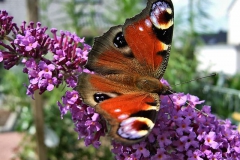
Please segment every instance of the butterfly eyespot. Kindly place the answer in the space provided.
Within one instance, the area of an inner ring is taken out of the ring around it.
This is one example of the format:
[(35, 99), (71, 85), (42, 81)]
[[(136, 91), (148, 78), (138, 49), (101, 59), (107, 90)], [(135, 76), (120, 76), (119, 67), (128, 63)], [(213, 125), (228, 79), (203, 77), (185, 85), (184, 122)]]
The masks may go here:
[(94, 96), (94, 101), (98, 103), (99, 103), (110, 98), (112, 98), (106, 94), (102, 93), (95, 93)]
[(119, 136), (126, 139), (136, 140), (137, 139), (141, 139), (148, 135), (152, 128), (153, 128), (154, 124), (152, 121), (147, 118), (141, 117), (132, 117), (125, 120), (123, 120), (120, 124), (120, 128), (119, 126), (118, 132), (117, 130)]
[(170, 28), (173, 24), (173, 10), (171, 8), (168, 3), (164, 2), (158, 2), (154, 4), (153, 5), (151, 10), (151, 14), (150, 18), (152, 22), (156, 28), (164, 30)]
[(127, 46), (127, 43), (123, 35), (123, 32), (118, 32), (120, 33), (117, 33), (113, 41), (114, 45), (118, 48), (121, 48)]

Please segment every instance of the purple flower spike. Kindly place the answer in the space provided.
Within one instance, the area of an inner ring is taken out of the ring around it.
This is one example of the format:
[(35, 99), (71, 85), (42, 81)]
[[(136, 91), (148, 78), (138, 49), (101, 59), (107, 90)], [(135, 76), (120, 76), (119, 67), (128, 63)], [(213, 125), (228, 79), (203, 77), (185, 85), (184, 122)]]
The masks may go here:
[[(240, 135), (230, 123), (229, 121), (218, 120), (215, 116), (210, 113), (210, 106), (203, 106), (202, 112), (203, 111), (209, 115), (206, 116), (197, 111), (192, 107), (185, 103), (186, 97), (188, 102), (193, 105), (196, 105), (203, 102), (199, 101), (198, 97), (187, 94), (177, 93), (170, 97), (177, 97), (175, 102), (179, 102), (183, 98), (183, 102), (180, 108), (177, 106), (181, 103), (174, 103), (173, 107), (171, 101), (169, 104), (169, 96), (161, 96), (161, 107), (154, 127), (148, 138), (141, 142), (128, 147), (127, 150), (125, 146), (115, 142), (112, 143), (114, 148), (112, 151), (116, 156), (115, 158), (119, 160), (123, 159), (127, 159), (133, 155), (133, 158), (142, 160), (149, 159), (159, 159), (163, 160), (174, 159), (200, 160), (207, 159), (238, 159), (235, 157), (239, 157), (239, 147)], [(148, 151), (147, 154), (143, 155), (143, 149), (140, 148), (141, 145)]]

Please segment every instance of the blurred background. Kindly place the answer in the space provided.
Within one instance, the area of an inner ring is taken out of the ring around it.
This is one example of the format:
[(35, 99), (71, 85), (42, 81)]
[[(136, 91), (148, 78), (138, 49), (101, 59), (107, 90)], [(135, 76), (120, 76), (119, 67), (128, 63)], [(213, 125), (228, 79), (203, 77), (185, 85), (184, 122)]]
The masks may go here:
[[(207, 105), (212, 106), (212, 112), (221, 118), (230, 118), (237, 126), (240, 121), (240, 35), (239, 29), (240, 25), (239, 17), (240, 13), (240, 0), (172, 0), (175, 8), (175, 15), (174, 34), (171, 54), (168, 67), (164, 77), (171, 85), (174, 91), (188, 93), (198, 96), (201, 100), (205, 100)], [(79, 141), (69, 114), (62, 119), (60, 117), (60, 113), (56, 103), (64, 93), (63, 87), (55, 90), (50, 93), (44, 93), (41, 98), (42, 107), (37, 111), (31, 98), (26, 96), (26, 88), (22, 85), (27, 82), (27, 76), (22, 73), (22, 67), (20, 66), (14, 68), (9, 71), (5, 71), (0, 63), (0, 154), (1, 160), (19, 159), (28, 160), (60, 160), (97, 159), (101, 160), (114, 159), (110, 151), (110, 144), (109, 140), (103, 141), (101, 148), (96, 150), (92, 147), (85, 147), (83, 142)], [(94, 37), (98, 36), (107, 31), (111, 26), (124, 23), (125, 19), (133, 16), (140, 12), (146, 5), (146, 0), (17, 0), (0, 0), (0, 10), (7, 10), (10, 15), (14, 16), (14, 20), (19, 26), (23, 20), (32, 21), (39, 21), (45, 26), (52, 27), (77, 33), (81, 37), (85, 37), (88, 44), (92, 45)], [(202, 77), (210, 74), (216, 72), (218, 76), (214, 76), (185, 84), (175, 85), (198, 77)], [(37, 124), (41, 126), (40, 131), (44, 136), (39, 135), (39, 129), (36, 129)], [(36, 116), (40, 117), (39, 121)]]

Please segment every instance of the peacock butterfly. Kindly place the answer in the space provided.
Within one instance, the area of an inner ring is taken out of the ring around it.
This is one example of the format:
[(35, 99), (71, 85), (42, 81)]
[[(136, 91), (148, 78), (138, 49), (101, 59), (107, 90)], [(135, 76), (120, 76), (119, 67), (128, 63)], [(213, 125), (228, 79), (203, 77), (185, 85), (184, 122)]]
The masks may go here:
[(88, 61), (85, 67), (89, 70), (94, 72), (94, 74), (86, 73), (82, 73), (79, 77), (77, 88), (85, 104), (89, 105), (95, 108), (97, 112), (103, 116), (108, 122), (111, 128), (110, 135), (117, 141), (127, 144), (134, 144), (144, 139), (150, 132), (154, 126), (157, 114), (160, 108), (160, 100), (159, 96), (165, 94), (169, 94), (170, 89), (159, 81), (162, 77), (167, 66), (170, 53), (173, 30), (173, 24), (174, 12), (171, 0), (148, 0), (146, 8), (139, 14), (132, 18), (126, 20), (124, 25), (115, 26), (111, 28), (103, 35), (95, 39), (93, 47), (88, 56)]

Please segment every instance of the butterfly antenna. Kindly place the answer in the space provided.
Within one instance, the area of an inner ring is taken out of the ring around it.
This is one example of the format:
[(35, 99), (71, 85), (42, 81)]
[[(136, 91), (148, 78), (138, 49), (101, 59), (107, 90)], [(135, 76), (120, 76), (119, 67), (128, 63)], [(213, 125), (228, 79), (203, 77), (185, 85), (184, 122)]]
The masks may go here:
[[(208, 114), (202, 111), (195, 107), (193, 107), (195, 110), (204, 115), (207, 117), (208, 117)], [(181, 99), (181, 97), (177, 95), (177, 94), (170, 90), (167, 90), (171, 93), (174, 94), (179, 98)], [(188, 105), (190, 106), (192, 105), (188, 102), (184, 102)], [(172, 102), (174, 104), (170, 96), (168, 94), (168, 96)]]
[(178, 84), (173, 85), (175, 86), (185, 84), (193, 81), (197, 81), (202, 79), (214, 76), (218, 75), (216, 74), (218, 73), (213, 73), (211, 74), (203, 77), (199, 77), (188, 81), (182, 82)]
[(168, 95), (167, 95), (171, 101), (174, 106), (174, 103), (170, 96)]
[[(175, 86), (185, 84), (193, 81), (197, 81), (202, 79), (214, 76), (218, 75), (216, 74), (218, 73), (213, 73), (211, 74), (206, 76), (193, 79), (188, 81), (182, 82), (178, 84), (173, 85)], [(206, 116), (208, 116), (208, 114), (200, 110), (195, 107), (194, 108), (195, 110), (201, 113)], [(173, 94), (177, 95), (177, 96), (180, 100), (182, 98), (175, 93), (171, 90), (169, 89), (168, 88), (168, 92)], [(168, 96), (174, 105), (173, 101), (169, 95)], [(192, 105), (188, 102), (185, 103), (190, 106)]]

